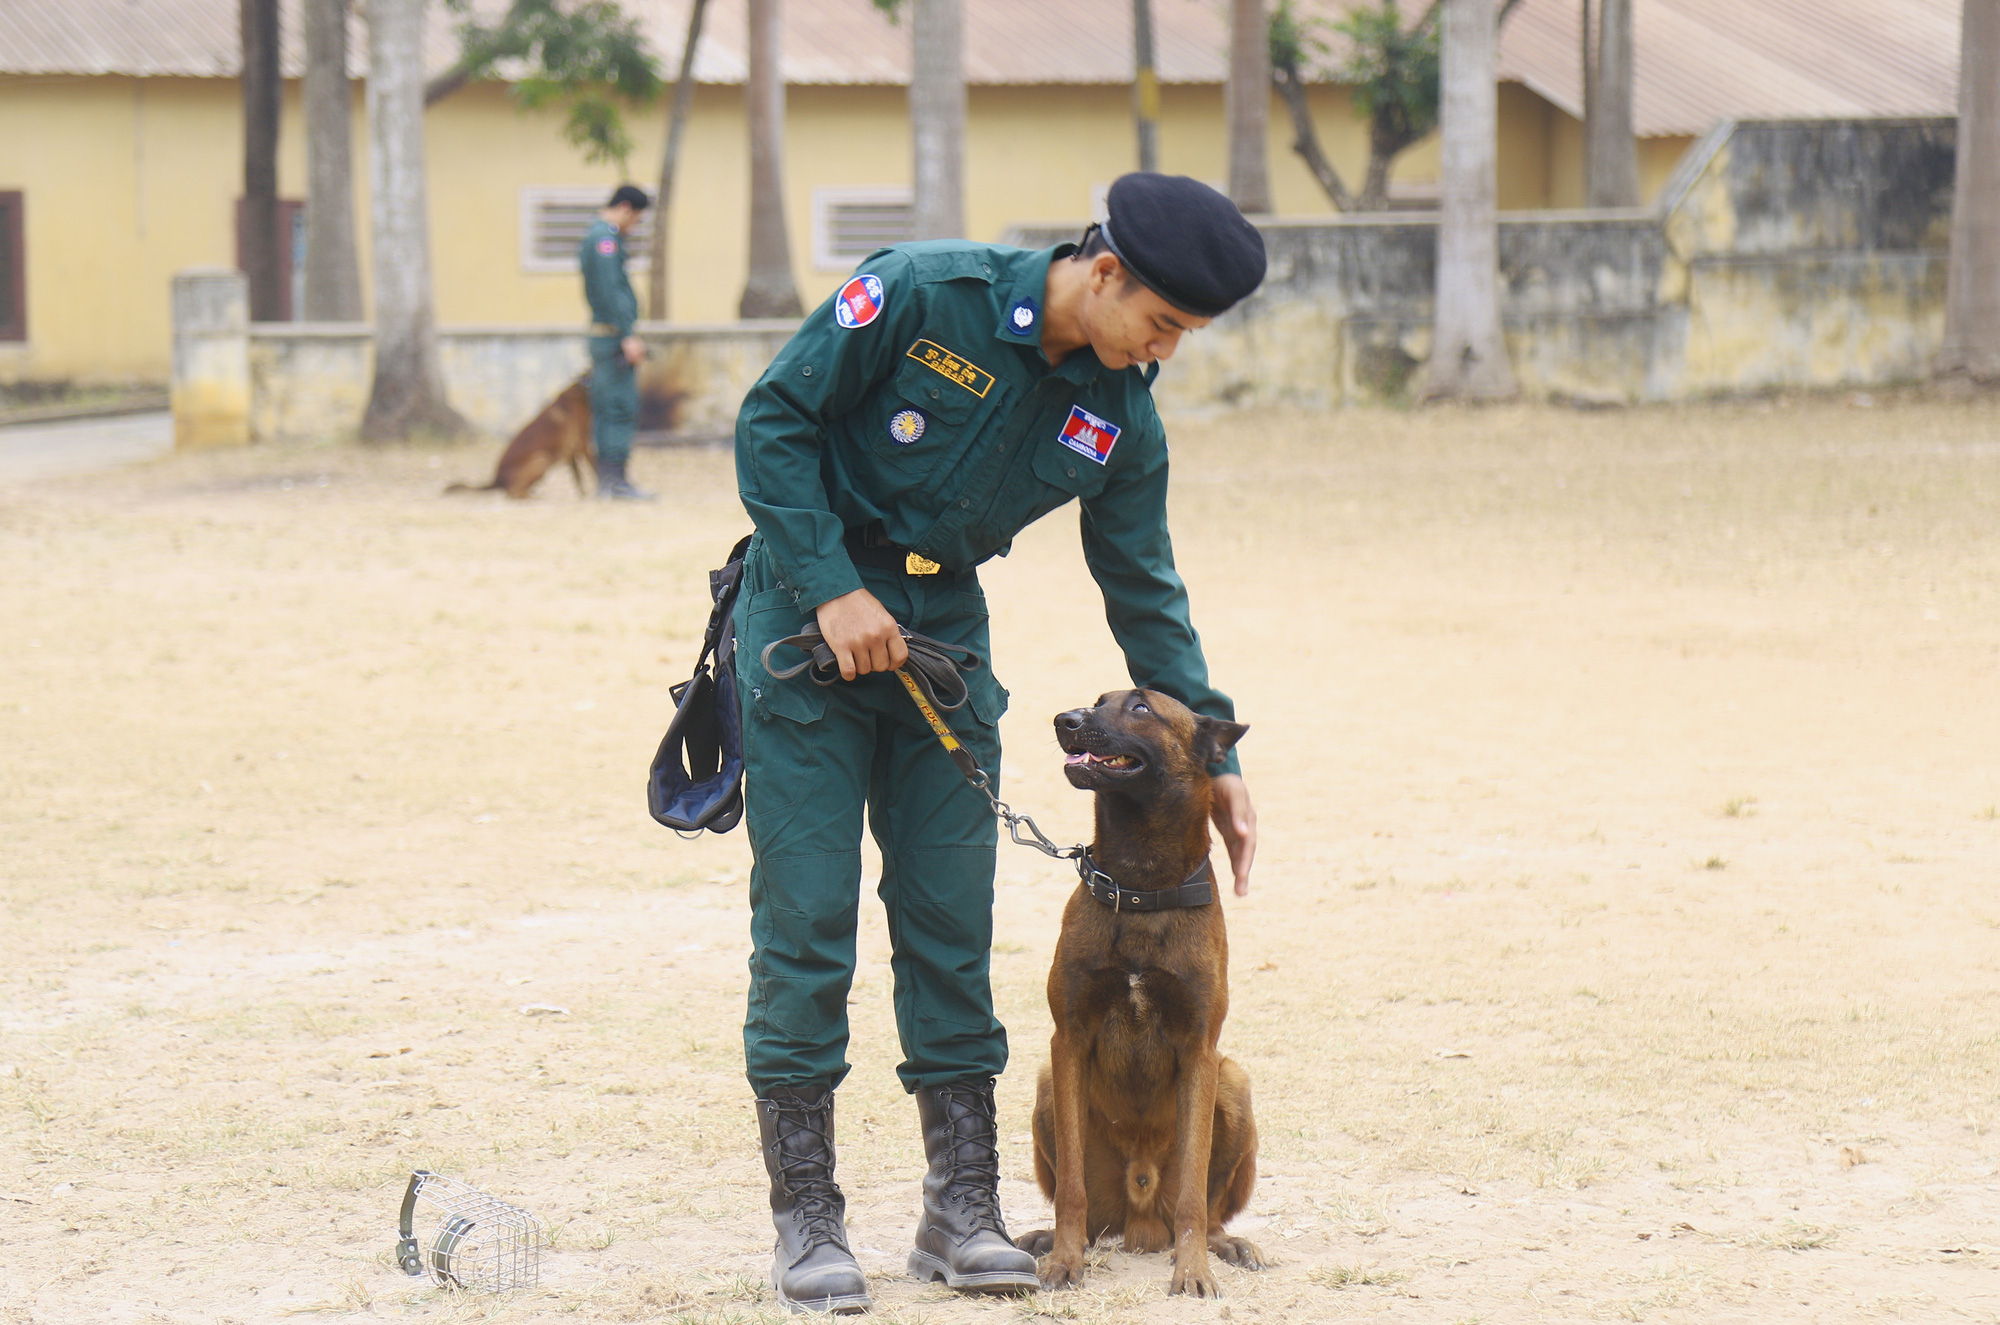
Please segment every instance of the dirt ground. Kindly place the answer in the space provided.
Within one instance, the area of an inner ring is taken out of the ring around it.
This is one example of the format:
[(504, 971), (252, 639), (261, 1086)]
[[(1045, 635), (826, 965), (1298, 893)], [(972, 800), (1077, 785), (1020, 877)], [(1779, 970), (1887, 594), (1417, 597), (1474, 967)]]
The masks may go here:
[[(1215, 673), (1253, 727), (1242, 748), (1264, 835), (1252, 896), (1230, 901), (1233, 1006), (1223, 1043), (1251, 1072), (1263, 1140), (1258, 1188), (1241, 1231), (1275, 1259), (1262, 1274), (1222, 1268), (1223, 1301), (1167, 1300), (1165, 1259), (1101, 1248), (1082, 1291), (972, 1302), (901, 1279), (922, 1162), (913, 1106), (900, 1092), (880, 907), (866, 905), (840, 1166), (882, 1321), (1992, 1321), (2000, 1318), (2000, 891), (2000, 405), (1875, 397), (1600, 413), (1532, 409), (1172, 419), (1176, 542)], [(705, 572), (744, 526), (726, 453), (642, 453), (635, 471), (666, 498), (650, 508), (579, 503), (560, 480), (530, 503), (437, 495), (445, 480), (483, 475), (493, 448), (384, 453), (332, 446), (187, 456), (0, 489), (0, 1130), (0, 1321), (255, 1322), (283, 1317), (746, 1322), (770, 1320), (769, 1223), (738, 1039), (748, 945), (744, 835), (684, 843), (646, 819), (643, 774), (705, 614)], [(1062, 782), (1049, 716), (1126, 682), (1078, 553), (1073, 510), (1043, 522), (985, 574), (1008, 713), (1008, 795), (1065, 841), (1087, 830), (1088, 800)], [(392, 1268), (393, 1216), (411, 1168), (451, 1172), (535, 1210), (555, 1240), (537, 1291), (457, 1298)], [(1072, 875), (1027, 851), (1002, 848), (994, 980), (1016, 1059), (1001, 1088), (1008, 1219), (1022, 1231), (1049, 1217), (1031, 1178), (1026, 1116), (1048, 1026), (1041, 988)]]

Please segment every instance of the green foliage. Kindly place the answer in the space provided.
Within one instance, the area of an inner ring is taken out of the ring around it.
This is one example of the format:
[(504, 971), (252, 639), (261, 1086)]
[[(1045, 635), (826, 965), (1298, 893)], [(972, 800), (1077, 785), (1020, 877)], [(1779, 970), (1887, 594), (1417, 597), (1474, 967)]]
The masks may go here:
[(565, 137), (591, 162), (616, 162), (624, 175), (632, 146), (618, 102), (639, 106), (651, 101), (663, 87), (658, 65), (635, 21), (615, 0), (514, 0), (497, 23), (482, 23), (465, 0), (446, 0), (449, 9), (466, 16), (460, 24), (461, 56), (448, 77), (455, 86), (471, 79), (512, 75), (514, 97), (524, 108), (566, 107)]
[(1433, 18), (1435, 6), (1415, 25), (1406, 27), (1396, 0), (1383, 0), (1379, 7), (1352, 10), (1331, 28), (1349, 39), (1350, 55), (1334, 72), (1339, 79), (1352, 86), (1355, 106), (1370, 119), (1372, 134), (1397, 145), (1397, 150), (1426, 136), (1438, 123), (1440, 92), (1440, 38)]
[(886, 15), (892, 24), (898, 23), (903, 0), (872, 0), (874, 7)]

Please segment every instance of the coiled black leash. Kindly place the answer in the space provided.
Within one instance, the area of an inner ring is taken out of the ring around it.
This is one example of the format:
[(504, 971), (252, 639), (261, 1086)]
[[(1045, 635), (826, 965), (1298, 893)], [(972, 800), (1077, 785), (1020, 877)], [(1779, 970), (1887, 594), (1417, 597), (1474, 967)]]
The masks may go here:
[[(990, 777), (941, 717), (940, 710), (951, 713), (964, 705), (970, 694), (963, 675), (982, 666), (976, 653), (923, 636), (898, 625), (909, 654), (905, 665), (893, 671), (967, 782), (986, 796), (995, 815), (1007, 825), (1012, 842), (1037, 849), (1052, 858), (1080, 861), (1087, 849), (1082, 845), (1060, 848), (1026, 815), (1015, 812), (992, 792)], [(762, 651), (761, 662), (773, 679), (786, 680), (805, 672), (816, 685), (832, 685), (842, 680), (836, 657), (814, 621), (800, 634), (770, 643)], [(771, 667), (772, 651), (787, 645), (809, 653), (807, 660), (782, 670)]]

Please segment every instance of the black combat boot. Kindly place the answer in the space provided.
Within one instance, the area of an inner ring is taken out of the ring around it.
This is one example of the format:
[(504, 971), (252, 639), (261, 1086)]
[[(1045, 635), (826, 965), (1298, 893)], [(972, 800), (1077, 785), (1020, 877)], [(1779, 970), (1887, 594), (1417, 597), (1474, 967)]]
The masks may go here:
[(614, 459), (599, 455), (596, 461), (597, 486), (596, 493), (599, 499), (652, 501), (656, 499), (655, 494), (635, 487), (629, 480), (626, 473), (627, 460), (624, 456)]
[(842, 1193), (834, 1180), (834, 1091), (824, 1086), (776, 1089), (756, 1102), (764, 1157), (771, 1180), (770, 1201), (777, 1237), (771, 1278), (780, 1302), (794, 1312), (815, 1311), (848, 1314), (867, 1311), (872, 1305), (863, 1273), (847, 1247)]
[(923, 1185), (923, 1209), (907, 1269), (912, 1276), (927, 1282), (941, 1278), (953, 1289), (1001, 1293), (1032, 1291), (1038, 1286), (1035, 1257), (1015, 1247), (1005, 1229), (998, 1200), (997, 1121), (993, 1078), (975, 1078), (915, 1091), (929, 1165)]

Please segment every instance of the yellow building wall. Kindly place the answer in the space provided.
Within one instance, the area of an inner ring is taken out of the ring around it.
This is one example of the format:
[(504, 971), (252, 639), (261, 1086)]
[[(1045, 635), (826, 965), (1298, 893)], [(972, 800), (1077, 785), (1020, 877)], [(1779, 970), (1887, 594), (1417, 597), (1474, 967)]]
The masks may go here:
[[(234, 261), (233, 211), (241, 180), (240, 99), (233, 80), (103, 77), (0, 77), (0, 188), (25, 192), (29, 341), (0, 348), (0, 379), (163, 380), (169, 369), (168, 282), (176, 269)], [(521, 260), (522, 190), (537, 186), (614, 187), (617, 167), (587, 164), (561, 136), (559, 115), (519, 111), (503, 87), (475, 84), (427, 112), (432, 253), (438, 318), (446, 324), (580, 324), (585, 316), (576, 274), (527, 272)], [(1136, 164), (1129, 89), (1112, 86), (977, 86), (969, 92), (967, 218), (971, 237), (992, 241), (1018, 221), (1087, 220), (1094, 192)], [(677, 321), (733, 320), (747, 259), (747, 137), (741, 88), (716, 86), (697, 89), (673, 203), (671, 316)], [(795, 278), (809, 307), (837, 288), (845, 272), (817, 268), (812, 249), (812, 192), (819, 188), (909, 184), (907, 93), (899, 87), (792, 87), (787, 95), (786, 204)], [(1574, 121), (1524, 89), (1503, 84), (1500, 102), (1501, 207), (1570, 206), (1580, 148)], [(1173, 85), (1162, 90), (1161, 167), (1218, 183), (1227, 176), (1221, 88)], [(1329, 214), (1329, 202), (1291, 147), (1292, 127), (1281, 100), (1272, 98), (1269, 159), (1276, 212), (1290, 217)], [(1366, 172), (1367, 136), (1344, 87), (1316, 87), (1310, 96), (1322, 148), (1353, 189)], [(281, 196), (303, 197), (305, 164), (299, 86), (287, 85), (279, 168)], [(631, 115), (634, 179), (652, 188), (665, 129), (663, 104)], [(356, 228), (366, 284), (368, 219), (365, 116), (359, 84), (354, 94)], [(1399, 157), (1394, 180), (1420, 189), (1438, 178), (1435, 136)], [(1642, 170), (1655, 192), (1679, 148), (1658, 152), (1642, 148)]]

